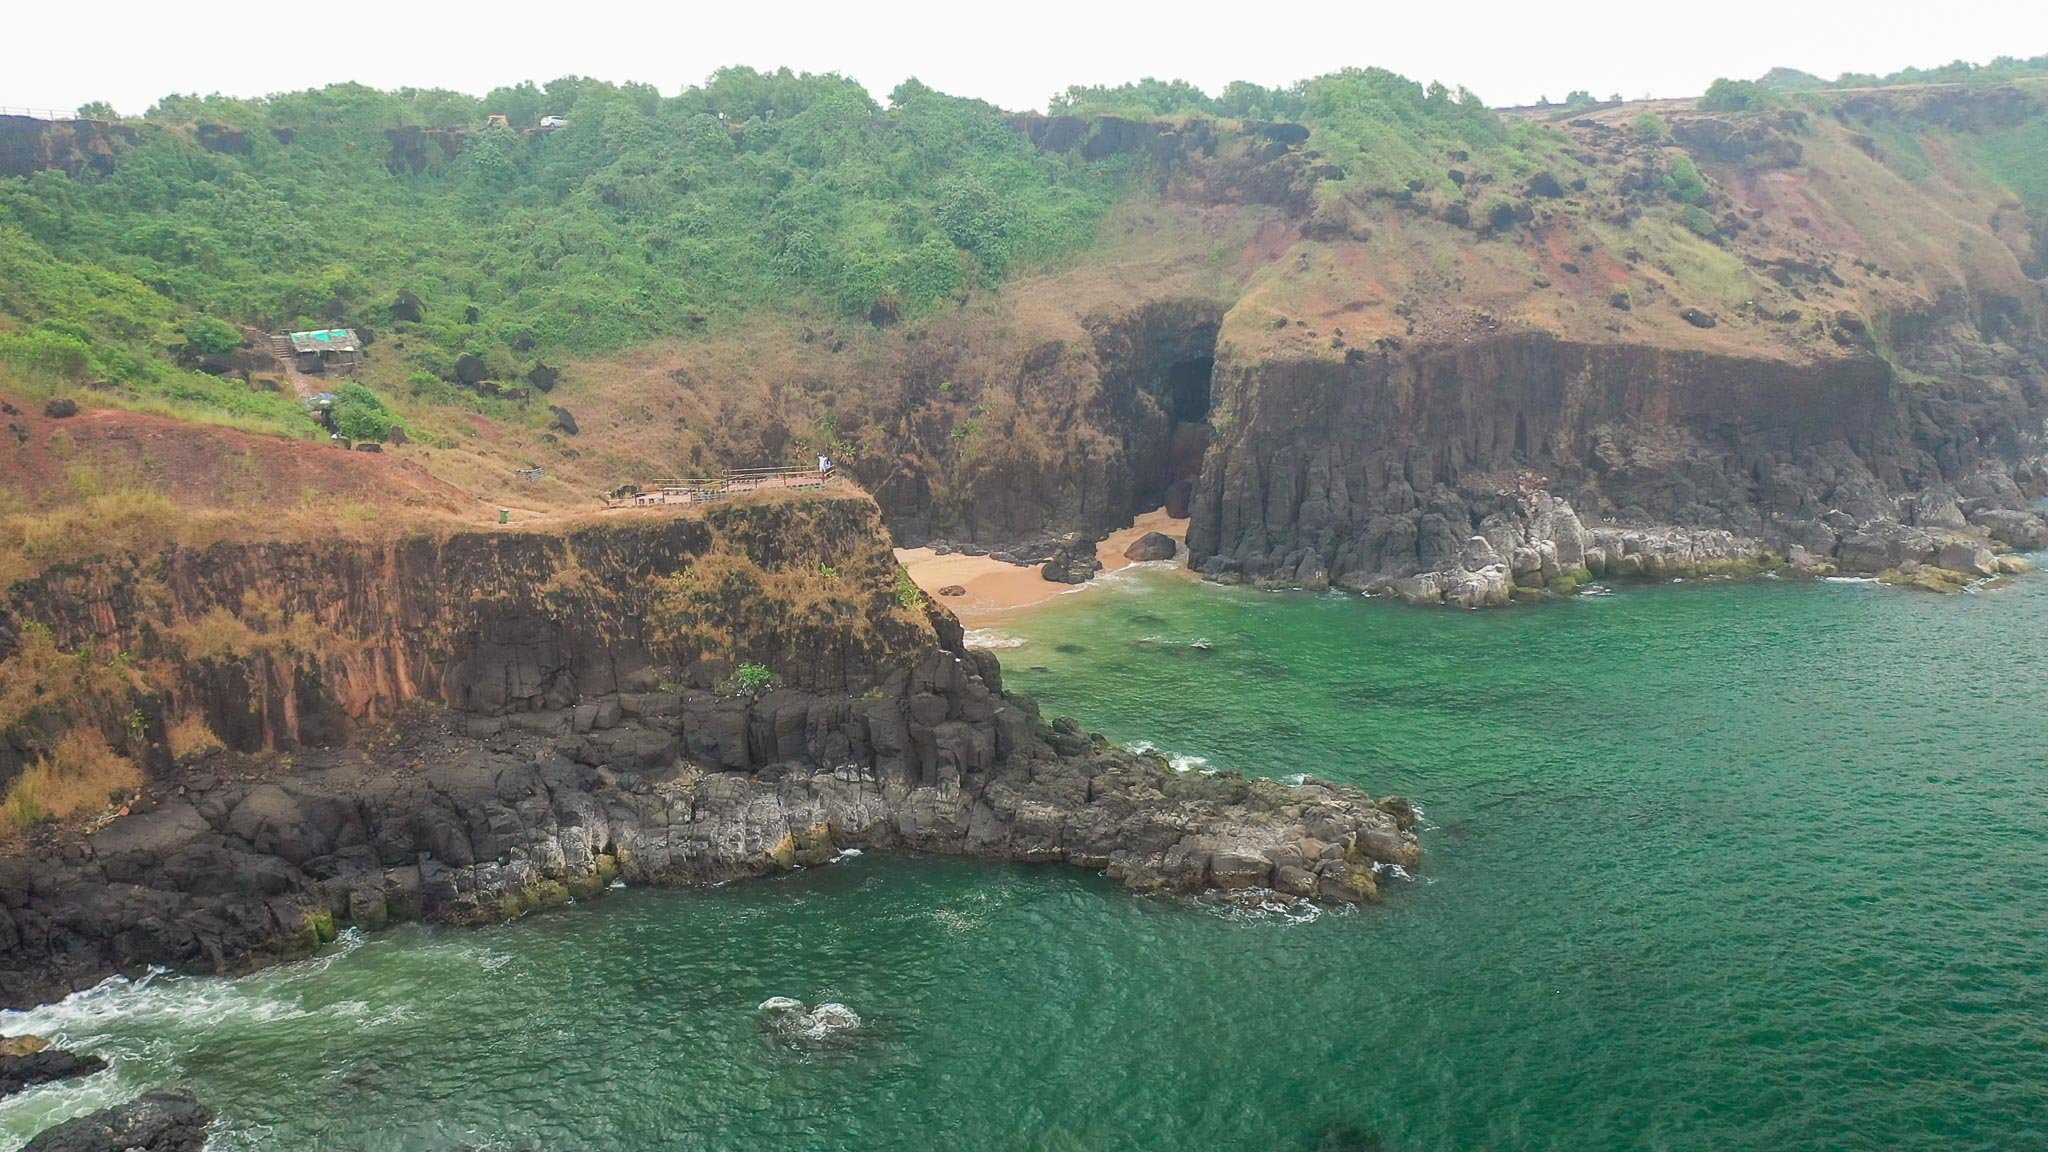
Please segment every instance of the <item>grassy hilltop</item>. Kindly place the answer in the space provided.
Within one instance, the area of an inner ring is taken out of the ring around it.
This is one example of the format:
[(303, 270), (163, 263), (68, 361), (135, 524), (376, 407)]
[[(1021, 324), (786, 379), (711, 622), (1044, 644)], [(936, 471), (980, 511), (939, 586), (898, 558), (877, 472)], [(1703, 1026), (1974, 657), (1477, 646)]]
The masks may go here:
[[(1377, 340), (1451, 341), (1515, 326), (1616, 343), (1696, 345), (1783, 359), (1829, 354), (1846, 313), (1888, 353), (1886, 316), (1922, 311), (1951, 289), (2021, 294), (2048, 250), (2048, 128), (2038, 59), (1893, 77), (1722, 82), (1704, 99), (1490, 111), (1474, 94), (1364, 68), (1277, 88), (1235, 83), (1218, 96), (1160, 81), (1061, 92), (1045, 117), (1022, 118), (908, 81), (881, 103), (846, 78), (728, 69), (672, 98), (646, 86), (573, 78), (470, 95), (345, 85), (254, 100), (168, 96), (139, 120), (13, 127), (0, 192), (0, 391), (35, 405), (57, 397), (310, 440), (322, 436), (258, 342), (266, 331), (348, 323), (374, 340), (348, 428), (373, 440), (404, 427), (402, 460), (492, 504), (573, 504), (626, 479), (838, 452), (872, 482), (901, 481), (963, 515), (980, 470), (1065, 468), (1102, 425), (1105, 323), (1159, 301), (1192, 301), (1222, 317), (1222, 356), (1243, 363), (1342, 358)], [(61, 462), (1, 475), (0, 513), (161, 483), (150, 460), (104, 454), (82, 435)], [(1051, 377), (1022, 363), (1055, 343), (1067, 356)], [(545, 465), (551, 482), (518, 488), (513, 468)]]

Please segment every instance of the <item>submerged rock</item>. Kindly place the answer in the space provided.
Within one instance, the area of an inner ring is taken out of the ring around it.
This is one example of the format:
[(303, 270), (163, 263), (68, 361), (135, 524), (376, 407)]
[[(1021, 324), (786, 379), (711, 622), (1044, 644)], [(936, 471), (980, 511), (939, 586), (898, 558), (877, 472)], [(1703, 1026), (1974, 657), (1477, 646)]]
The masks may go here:
[(783, 1040), (801, 1044), (820, 1044), (857, 1031), (863, 1026), (860, 1017), (844, 1004), (830, 1000), (810, 1007), (792, 997), (770, 997), (758, 1006), (762, 1025)]
[(132, 1101), (60, 1124), (39, 1134), (27, 1144), (22, 1152), (202, 1152), (213, 1113), (186, 1090), (150, 1091)]

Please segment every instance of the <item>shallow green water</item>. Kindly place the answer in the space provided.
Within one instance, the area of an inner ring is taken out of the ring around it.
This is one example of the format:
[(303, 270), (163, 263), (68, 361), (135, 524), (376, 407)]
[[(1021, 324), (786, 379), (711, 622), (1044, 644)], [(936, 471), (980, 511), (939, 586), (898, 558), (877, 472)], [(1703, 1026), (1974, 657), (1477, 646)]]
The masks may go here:
[[(1244, 1148), (1527, 1149), (2016, 1149), (2048, 1146), (2048, 581), (1947, 600), (1852, 584), (1685, 584), (1494, 613), (1445, 614), (1341, 598), (1210, 589), (1139, 572), (1028, 621), (1004, 656), (1012, 684), (1118, 738), (1273, 776), (1305, 771), (1415, 798), (1426, 810), (1424, 871), (1375, 908), (1302, 921), (1126, 896), (1086, 873), (858, 858), (777, 881), (701, 893), (628, 892), (481, 932), (405, 929), (239, 982), (168, 979), (102, 990), (0, 1025), (52, 1030), (116, 1059), (111, 1073), (0, 1105), (0, 1130), (14, 1134), (156, 1082), (189, 1082), (227, 1118), (216, 1149)], [(845, 1049), (805, 1053), (763, 1037), (753, 1006), (773, 994), (845, 1001), (869, 1026)]]

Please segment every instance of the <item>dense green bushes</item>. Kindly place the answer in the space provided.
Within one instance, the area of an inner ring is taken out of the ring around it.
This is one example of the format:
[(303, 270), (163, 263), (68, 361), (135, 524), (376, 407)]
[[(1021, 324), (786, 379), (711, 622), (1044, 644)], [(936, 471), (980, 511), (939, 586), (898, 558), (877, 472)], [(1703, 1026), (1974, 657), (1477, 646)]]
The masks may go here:
[(398, 422), (373, 391), (359, 384), (348, 383), (336, 388), (332, 411), (333, 428), (348, 439), (359, 441), (384, 441)]
[(1722, 78), (1714, 81), (1697, 104), (1700, 110), (1722, 112), (1763, 110), (1777, 105), (1777, 96), (1772, 89), (1759, 82)]
[[(273, 330), (344, 323), (405, 336), (409, 356), (443, 376), (466, 353), (511, 376), (546, 354), (598, 353), (762, 309), (811, 309), (877, 316), (911, 314), (1086, 241), (1125, 183), (1122, 161), (1087, 164), (1040, 156), (992, 105), (943, 96), (913, 81), (896, 89), (885, 109), (843, 77), (728, 69), (671, 100), (646, 87), (576, 79), (499, 90), (484, 100), (432, 89), (383, 92), (349, 84), (255, 101), (173, 96), (151, 109), (139, 140), (107, 175), (0, 180), (0, 314), (24, 329), (64, 321), (87, 346), (90, 368), (40, 335), (10, 354), (136, 384), (177, 345), (212, 354), (240, 344), (226, 318)], [(405, 154), (385, 133), (408, 126), (463, 129), (452, 163), (430, 137)], [(247, 153), (202, 148), (198, 124), (240, 129)], [(568, 125), (548, 132), (481, 127), (491, 112), (521, 126), (564, 115)], [(415, 293), (424, 308), (417, 321), (391, 314), (400, 291)]]

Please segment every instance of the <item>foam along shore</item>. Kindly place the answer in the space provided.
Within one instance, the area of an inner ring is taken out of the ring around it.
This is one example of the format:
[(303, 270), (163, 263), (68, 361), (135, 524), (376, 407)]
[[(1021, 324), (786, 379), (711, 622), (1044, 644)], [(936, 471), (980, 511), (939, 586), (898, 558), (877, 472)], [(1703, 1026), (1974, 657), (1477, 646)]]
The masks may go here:
[[(981, 556), (952, 553), (938, 556), (930, 548), (896, 549), (896, 556), (919, 586), (965, 621), (981, 622), (1041, 605), (1078, 587), (1044, 579), (1038, 565), (1022, 566)], [(1164, 507), (1138, 516), (1130, 526), (1112, 533), (1097, 545), (1097, 556), (1103, 567), (1097, 578), (1132, 564), (1123, 554), (1134, 541), (1152, 531), (1172, 537), (1184, 552), (1188, 520), (1168, 518)], [(963, 593), (942, 596), (942, 590), (958, 587)]]

